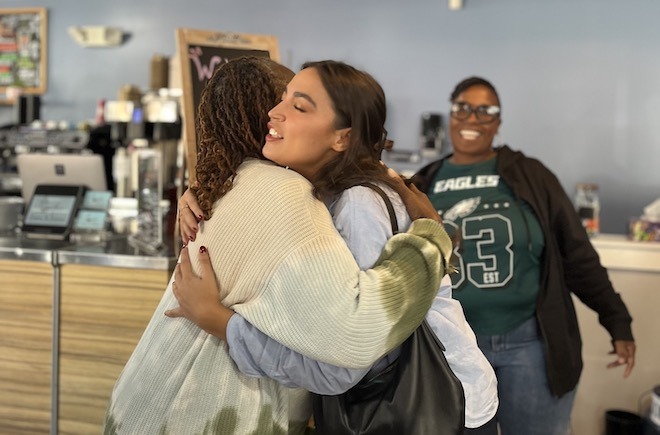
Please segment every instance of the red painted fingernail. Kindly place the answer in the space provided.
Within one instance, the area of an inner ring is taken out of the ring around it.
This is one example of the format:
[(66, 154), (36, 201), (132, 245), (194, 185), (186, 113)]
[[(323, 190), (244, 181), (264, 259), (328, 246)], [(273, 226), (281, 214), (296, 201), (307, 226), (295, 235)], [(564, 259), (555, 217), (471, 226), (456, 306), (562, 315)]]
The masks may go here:
[(199, 252), (203, 254), (207, 252), (207, 248), (204, 246), (200, 246), (199, 251)]
[(196, 217), (198, 217), (198, 221), (200, 222), (204, 220), (203, 214), (202, 216), (201, 214)]

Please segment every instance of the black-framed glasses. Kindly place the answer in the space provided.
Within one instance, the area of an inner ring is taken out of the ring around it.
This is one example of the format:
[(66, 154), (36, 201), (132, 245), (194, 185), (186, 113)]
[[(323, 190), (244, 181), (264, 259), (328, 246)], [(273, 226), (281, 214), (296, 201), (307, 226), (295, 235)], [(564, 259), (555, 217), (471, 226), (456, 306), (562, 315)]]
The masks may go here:
[(493, 105), (482, 105), (474, 107), (467, 103), (456, 102), (451, 105), (450, 110), (451, 116), (459, 120), (466, 120), (474, 113), (478, 122), (483, 124), (490, 123), (499, 118), (501, 110), (499, 106)]

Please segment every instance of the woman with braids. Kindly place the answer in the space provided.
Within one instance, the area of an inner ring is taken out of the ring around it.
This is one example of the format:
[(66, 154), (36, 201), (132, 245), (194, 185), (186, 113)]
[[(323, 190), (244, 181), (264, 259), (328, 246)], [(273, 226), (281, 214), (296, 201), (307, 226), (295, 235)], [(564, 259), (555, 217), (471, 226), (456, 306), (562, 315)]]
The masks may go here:
[[(391, 180), (380, 160), (382, 150), (388, 143), (385, 133), (386, 105), (384, 91), (373, 77), (346, 64), (334, 61), (308, 62), (288, 85), (281, 102), (270, 111), (270, 129), (263, 151), (264, 156), (305, 176), (314, 186), (315, 194), (327, 204), (337, 229), (345, 240), (361, 268), (368, 269), (376, 262), (386, 241), (393, 236), (392, 224), (383, 198), (365, 183), (375, 184), (387, 195), (394, 209), (399, 229), (405, 229), (411, 224), (401, 199), (391, 187)], [(366, 376), (371, 377), (382, 370), (399, 356), (399, 348), (384, 357), (371, 368), (356, 369), (344, 368), (322, 363), (285, 347), (218, 302), (217, 289), (201, 286), (193, 280), (182, 265), (183, 271), (177, 276), (175, 294), (183, 306), (176, 315), (183, 315), (228, 342), (230, 354), (242, 372), (254, 377), (269, 377), (291, 387), (301, 387), (320, 395), (341, 394)], [(460, 304), (451, 297), (451, 280), (445, 276), (426, 320), (446, 348), (445, 354), (450, 366), (462, 383), (465, 394), (465, 425), (469, 434), (497, 434), (494, 418), (498, 404), (495, 374), (477, 345), (475, 336), (467, 323)], [(185, 238), (194, 240), (197, 224), (191, 213), (183, 213), (180, 225)], [(193, 195), (186, 193), (180, 201), (194, 213), (200, 210)], [(408, 433), (408, 427), (389, 428), (391, 433)], [(317, 426), (317, 433), (332, 433), (328, 428)], [(393, 419), (403, 425), (408, 418)], [(316, 421), (326, 421), (317, 415)], [(315, 413), (321, 409), (315, 406)]]
[(491, 83), (479, 77), (470, 77), (458, 83), (450, 97), (450, 134), (454, 153), (423, 168), (416, 175), (416, 180), (440, 212), (448, 231), (457, 234), (460, 242), (456, 248), (459, 272), (453, 276), (454, 297), (462, 303), (467, 319), (476, 333), (480, 347), (495, 369), (498, 381), (500, 406), (497, 417), (503, 435), (556, 435), (569, 433), (571, 409), (582, 367), (580, 335), (571, 293), (599, 314), (599, 322), (611, 335), (615, 359), (607, 367), (625, 366), (624, 378), (630, 374), (634, 364), (635, 349), (628, 310), (614, 289), (576, 213), (572, 203), (554, 174), (540, 162), (506, 146), (493, 147), (493, 140), (501, 124), (501, 106), (498, 94)]
[[(231, 61), (218, 68), (203, 91), (198, 117), (199, 156), (196, 168), (200, 183), (197, 193), (207, 208), (202, 210), (206, 222), (196, 238), (181, 254), (182, 267), (200, 276), (199, 283), (212, 286), (218, 299), (272, 338), (297, 351), (322, 361), (348, 367), (367, 367), (405, 340), (421, 321), (432, 302), (444, 272), (444, 264), (451, 251), (451, 243), (429, 201), (418, 191), (408, 189), (399, 179), (391, 182), (409, 202), (411, 217), (416, 218), (408, 231), (390, 239), (373, 269), (362, 273), (337, 231), (324, 204), (314, 197), (312, 186), (303, 176), (264, 160), (260, 150), (268, 130), (267, 111), (276, 104), (291, 74), (268, 59), (243, 58)], [(226, 343), (185, 318), (168, 318), (163, 313), (179, 309), (172, 290), (177, 288), (172, 278), (146, 330), (115, 385), (108, 408), (105, 434), (279, 434), (303, 432), (308, 419), (310, 402), (304, 394), (266, 378), (251, 378), (241, 374), (229, 355)], [(203, 273), (210, 266), (206, 248), (213, 253), (215, 275)]]

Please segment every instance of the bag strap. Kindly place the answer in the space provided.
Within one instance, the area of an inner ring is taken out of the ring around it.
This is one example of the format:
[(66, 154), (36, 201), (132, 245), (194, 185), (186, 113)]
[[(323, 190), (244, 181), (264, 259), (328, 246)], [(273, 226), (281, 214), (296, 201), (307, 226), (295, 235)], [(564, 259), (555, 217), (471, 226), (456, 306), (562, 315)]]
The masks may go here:
[(392, 230), (393, 234), (398, 234), (399, 230), (398, 225), (398, 221), (391, 201), (387, 194), (380, 187), (375, 184), (369, 182), (359, 183), (358, 185), (370, 188), (378, 194), (379, 194), (385, 203), (387, 209), (389, 214)]
[[(370, 188), (380, 195), (384, 202), (387, 208), (389, 214), (393, 232), (393, 234), (398, 234), (398, 223), (394, 209), (391, 201), (387, 194), (378, 186), (372, 183), (368, 182), (364, 182), (356, 185), (358, 185)], [(430, 334), (435, 340), (443, 352), (447, 350), (446, 349), (440, 338), (436, 336), (431, 327), (427, 322), (425, 318), (423, 323), (427, 329)]]

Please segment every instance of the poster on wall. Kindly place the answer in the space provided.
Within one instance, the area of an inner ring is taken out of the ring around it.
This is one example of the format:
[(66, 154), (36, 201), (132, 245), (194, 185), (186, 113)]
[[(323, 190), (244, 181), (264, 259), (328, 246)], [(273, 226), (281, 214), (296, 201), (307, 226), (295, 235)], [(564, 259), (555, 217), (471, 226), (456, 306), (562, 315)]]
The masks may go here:
[(218, 66), (232, 59), (243, 56), (268, 57), (279, 62), (279, 52), (277, 40), (274, 36), (200, 30), (181, 28), (176, 33), (177, 38), (178, 56), (181, 63), (181, 73), (183, 96), (183, 106), (184, 138), (189, 182), (194, 181), (197, 152), (195, 133), (195, 118), (202, 91), (213, 73)]
[(27, 94), (42, 94), (46, 92), (46, 78), (47, 16), (45, 8), (6, 9), (0, 7), (0, 94), (6, 94), (8, 88), (13, 87), (20, 88), (20, 93)]

